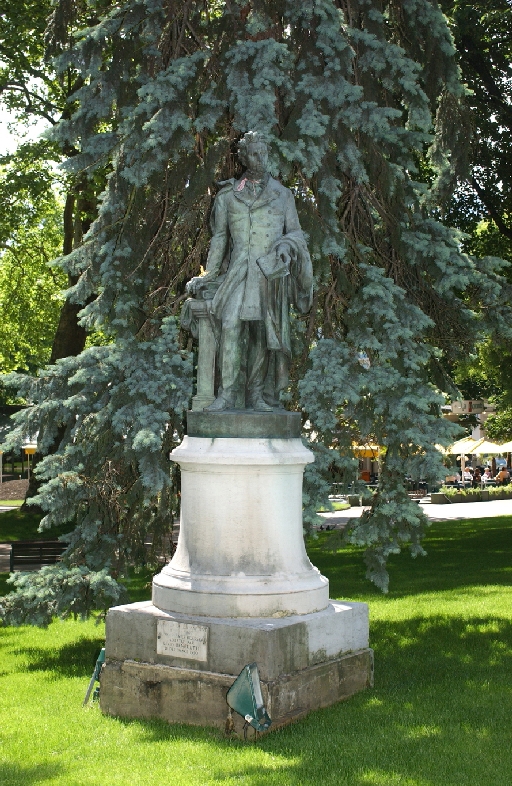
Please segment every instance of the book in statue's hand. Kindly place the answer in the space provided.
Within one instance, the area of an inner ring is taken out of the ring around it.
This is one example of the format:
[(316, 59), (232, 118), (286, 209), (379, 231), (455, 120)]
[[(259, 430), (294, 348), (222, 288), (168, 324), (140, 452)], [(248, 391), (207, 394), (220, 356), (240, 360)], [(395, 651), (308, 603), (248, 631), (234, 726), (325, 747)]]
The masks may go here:
[(275, 250), (261, 257), (256, 260), (259, 267), (266, 279), (270, 281), (288, 276), (290, 272), (289, 267), (289, 263), (284, 261), (280, 255), (279, 256)]

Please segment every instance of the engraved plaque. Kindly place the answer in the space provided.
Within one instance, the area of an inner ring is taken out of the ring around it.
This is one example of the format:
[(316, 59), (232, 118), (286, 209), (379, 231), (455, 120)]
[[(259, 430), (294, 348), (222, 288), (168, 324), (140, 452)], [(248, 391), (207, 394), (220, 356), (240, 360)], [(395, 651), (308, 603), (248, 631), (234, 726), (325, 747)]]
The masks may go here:
[(158, 620), (157, 627), (157, 654), (186, 659), (188, 660), (207, 661), (208, 643), (208, 627), (189, 623), (185, 623), (169, 620)]

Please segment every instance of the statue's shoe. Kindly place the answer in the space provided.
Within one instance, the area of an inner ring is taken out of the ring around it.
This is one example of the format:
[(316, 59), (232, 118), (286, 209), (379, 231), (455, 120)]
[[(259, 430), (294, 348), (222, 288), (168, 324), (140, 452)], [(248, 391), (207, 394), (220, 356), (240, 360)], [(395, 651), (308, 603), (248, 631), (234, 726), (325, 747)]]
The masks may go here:
[(253, 402), (252, 407), (255, 411), (262, 412), (269, 412), (273, 411), (273, 407), (266, 403), (263, 398), (259, 398)]
[(233, 407), (233, 403), (221, 395), (219, 395), (212, 404), (205, 408), (204, 411), (209, 412), (217, 412), (232, 408)]

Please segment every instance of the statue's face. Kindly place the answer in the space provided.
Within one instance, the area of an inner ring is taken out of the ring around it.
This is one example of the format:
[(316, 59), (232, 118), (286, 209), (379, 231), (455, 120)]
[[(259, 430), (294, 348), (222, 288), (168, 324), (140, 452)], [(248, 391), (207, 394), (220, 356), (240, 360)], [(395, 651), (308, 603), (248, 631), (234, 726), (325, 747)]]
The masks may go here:
[(257, 143), (253, 144), (248, 144), (246, 155), (247, 161), (247, 169), (252, 173), (259, 175), (266, 173), (268, 168), (268, 152), (265, 144)]

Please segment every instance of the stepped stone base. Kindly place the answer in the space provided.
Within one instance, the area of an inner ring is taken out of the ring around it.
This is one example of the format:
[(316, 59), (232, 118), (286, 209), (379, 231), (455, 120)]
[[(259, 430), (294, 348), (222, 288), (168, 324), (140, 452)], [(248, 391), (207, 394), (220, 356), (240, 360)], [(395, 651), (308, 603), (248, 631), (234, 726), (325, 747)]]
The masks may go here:
[[(336, 703), (371, 685), (373, 680), (373, 657), (368, 645), (368, 610), (366, 604), (333, 602), (322, 612), (278, 619), (224, 618), (196, 617), (159, 610), (149, 602), (117, 607), (110, 610), (107, 617), (106, 662), (102, 672), (100, 701), (103, 713), (125, 717), (160, 718), (169, 722), (213, 726), (224, 730), (227, 716), (226, 693), (243, 667), (252, 662), (258, 663), (263, 698), (272, 721), (271, 730), (305, 715), (310, 711)], [(233, 713), (236, 734), (242, 733), (243, 719)]]

